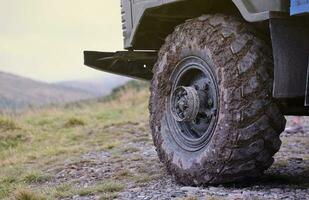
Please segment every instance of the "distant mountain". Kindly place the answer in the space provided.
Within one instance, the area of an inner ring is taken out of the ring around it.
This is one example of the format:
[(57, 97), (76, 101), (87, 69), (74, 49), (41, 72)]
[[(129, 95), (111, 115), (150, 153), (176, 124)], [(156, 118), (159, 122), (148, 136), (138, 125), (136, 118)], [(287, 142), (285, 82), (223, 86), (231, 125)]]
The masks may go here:
[(81, 100), (87, 99), (95, 97), (94, 94), (86, 90), (70, 87), (66, 87), (56, 84), (50, 84), (22, 77), (7, 73), (0, 72), (0, 111), (16, 111), (30, 107), (34, 107), (46, 105), (51, 104), (61, 104)]
[(78, 80), (66, 81), (55, 83), (56, 85), (68, 88), (81, 90), (95, 96), (103, 96), (109, 94), (114, 88), (124, 84), (126, 82), (130, 80), (129, 78), (111, 75), (111, 76), (99, 78), (95, 78), (86, 80)]

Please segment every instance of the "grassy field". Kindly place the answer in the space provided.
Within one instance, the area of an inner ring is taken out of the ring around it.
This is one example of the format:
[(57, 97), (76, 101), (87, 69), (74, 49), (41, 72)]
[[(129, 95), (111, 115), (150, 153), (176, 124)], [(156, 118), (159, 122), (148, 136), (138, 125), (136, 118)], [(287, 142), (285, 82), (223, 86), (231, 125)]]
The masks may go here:
[[(11, 200), (50, 200), (59, 199), (63, 200), (87, 198), (105, 200), (118, 198), (127, 199), (125, 195), (133, 195), (131, 200), (140, 195), (157, 195), (164, 198), (172, 195), (186, 199), (197, 199), (206, 192), (204, 199), (222, 199), (235, 190), (230, 188), (218, 187), (219, 194), (213, 194), (211, 188), (203, 188), (203, 192), (193, 195), (189, 193), (180, 194), (183, 186), (172, 183), (172, 177), (168, 175), (162, 163), (160, 163), (153, 146), (148, 123), (148, 111), (149, 85), (142, 82), (130, 82), (126, 85), (115, 89), (112, 94), (104, 98), (70, 104), (63, 106), (53, 106), (32, 110), (18, 114), (0, 115), (0, 199)], [(307, 133), (299, 133), (294, 135), (282, 134), (281, 139), (283, 143), (280, 150), (275, 157), (275, 163), (255, 185), (244, 186), (244, 190), (254, 192), (259, 195), (261, 191), (265, 194), (273, 194), (272, 188), (284, 188), (277, 191), (275, 195), (285, 195), (291, 193), (283, 191), (287, 188), (296, 195), (300, 192), (306, 193), (308, 186), (308, 140)], [(303, 118), (303, 124), (309, 124), (308, 118)], [(236, 192), (243, 193), (240, 188)]]
[[(116, 147), (120, 147), (127, 142), (135, 139), (134, 135), (127, 134), (123, 135), (109, 127), (127, 124), (136, 124), (141, 132), (149, 127), (142, 124), (147, 124), (148, 116), (148, 85), (143, 83), (136, 82), (132, 82), (124, 87), (116, 89), (110, 96), (97, 100), (77, 103), (59, 107), (49, 107), (28, 111), (20, 114), (0, 116), (0, 199), (36, 200), (47, 199), (59, 199), (76, 195), (89, 195), (94, 194), (99, 196), (103, 199), (111, 199), (117, 196), (117, 193), (123, 190), (126, 186), (125, 179), (129, 177), (137, 182), (146, 179), (153, 178), (145, 174), (144, 175), (139, 174), (138, 178), (126, 171), (119, 171), (107, 179), (100, 180), (86, 188), (79, 187), (69, 182), (56, 183), (53, 174), (49, 172), (62, 165), (68, 159), (72, 160), (79, 159), (80, 155), (88, 152), (101, 151), (112, 152), (112, 160), (121, 159), (121, 154), (126, 151), (134, 151), (134, 148), (123, 148), (118, 152), (113, 151)], [(150, 137), (146, 135), (144, 137), (146, 141), (151, 142)], [(134, 159), (140, 159), (136, 155)]]

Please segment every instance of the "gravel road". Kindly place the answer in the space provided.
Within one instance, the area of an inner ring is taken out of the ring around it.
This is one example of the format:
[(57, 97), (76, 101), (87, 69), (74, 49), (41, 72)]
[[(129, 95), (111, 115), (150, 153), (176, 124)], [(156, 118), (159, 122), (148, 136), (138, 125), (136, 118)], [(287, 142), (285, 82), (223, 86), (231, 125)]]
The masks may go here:
[[(118, 199), (132, 199), (137, 200), (160, 199), (210, 199), (214, 200), (229, 199), (233, 200), (283, 199), (309, 199), (309, 130), (302, 133), (289, 134), (284, 132), (281, 136), (282, 146), (280, 150), (275, 157), (275, 162), (271, 168), (265, 172), (265, 175), (258, 180), (239, 184), (198, 187), (188, 187), (176, 184), (173, 178), (167, 174), (163, 166), (158, 159), (150, 137), (147, 123), (140, 123), (109, 127), (110, 131), (115, 131), (135, 136), (127, 139), (126, 143), (109, 151), (90, 152), (81, 156), (78, 160), (68, 160), (60, 167), (51, 171), (54, 175), (54, 181), (48, 184), (70, 183), (74, 183), (77, 187), (84, 188), (92, 185), (101, 180), (109, 179), (118, 180), (125, 183), (126, 186), (124, 190), (118, 194)], [(90, 196), (75, 196), (67, 199), (85, 200), (88, 199), (99, 199), (99, 197), (94, 195)]]

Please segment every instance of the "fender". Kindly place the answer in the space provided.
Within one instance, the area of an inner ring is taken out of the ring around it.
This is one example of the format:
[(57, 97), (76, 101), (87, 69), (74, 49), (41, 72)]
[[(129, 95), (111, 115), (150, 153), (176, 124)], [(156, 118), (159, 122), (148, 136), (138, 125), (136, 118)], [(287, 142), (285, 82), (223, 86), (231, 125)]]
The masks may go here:
[(249, 22), (255, 22), (267, 20), (271, 18), (271, 12), (288, 12), (289, 10), (289, 1), (287, 0), (258, 0), (232, 0), (233, 2), (240, 12), (245, 20)]
[[(233, 15), (241, 15), (247, 22), (257, 22), (267, 20), (271, 18), (271, 13), (278, 12), (283, 12), (285, 13), (289, 11), (289, 0), (209, 0), (135, 0), (131, 1), (127, 0), (122, 0), (122, 15), (124, 38), (124, 45), (125, 49), (148, 50), (158, 50), (164, 41), (164, 38), (173, 31), (174, 27), (182, 23), (186, 20), (205, 14), (212, 13), (227, 13)], [(153, 40), (149, 41), (150, 36)]]

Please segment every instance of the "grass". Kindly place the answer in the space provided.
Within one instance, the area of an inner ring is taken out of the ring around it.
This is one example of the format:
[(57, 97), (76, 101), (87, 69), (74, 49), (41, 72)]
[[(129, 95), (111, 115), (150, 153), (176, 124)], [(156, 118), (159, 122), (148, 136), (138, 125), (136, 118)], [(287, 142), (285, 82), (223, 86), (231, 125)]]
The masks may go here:
[(288, 161), (284, 160), (277, 160), (273, 165), (274, 167), (283, 168), (288, 166)]
[(0, 131), (4, 132), (9, 131), (15, 130), (20, 128), (19, 127), (12, 119), (10, 119), (2, 117), (0, 117)]
[(114, 178), (117, 180), (125, 179), (129, 177), (133, 177), (134, 176), (132, 172), (126, 169), (121, 170), (117, 171), (114, 175)]
[(73, 117), (69, 119), (68, 120), (65, 124), (64, 126), (66, 127), (70, 127), (83, 126), (85, 125), (85, 122), (83, 120)]
[(120, 142), (116, 141), (117, 142), (113, 142), (105, 145), (102, 147), (107, 150), (111, 150), (119, 146), (120, 144)]
[(54, 188), (51, 188), (45, 192), (45, 196), (46, 195), (52, 196), (58, 199), (59, 198), (65, 198), (73, 196), (77, 193), (75, 192), (74, 191), (74, 187), (72, 185), (68, 184), (65, 184), (58, 186)]
[(141, 150), (139, 148), (135, 147), (126, 147), (120, 150), (122, 151), (120, 152), (125, 153), (133, 153), (138, 152)]
[(142, 184), (147, 183), (151, 181), (156, 180), (160, 178), (160, 176), (156, 175), (149, 175), (146, 174), (137, 176), (136, 175), (135, 182), (136, 183), (139, 185), (144, 185)]
[(100, 199), (113, 199), (117, 197), (119, 192), (123, 191), (125, 187), (126, 186), (122, 183), (114, 180), (106, 180), (108, 181), (99, 182), (93, 185), (83, 188), (77, 188), (69, 184), (64, 184), (60, 186), (54, 188), (50, 188), (44, 191), (46, 197), (47, 195), (51, 199), (68, 198), (74, 196), (78, 196), (82, 197), (96, 195), (96, 196), (100, 196)]
[(45, 200), (45, 198), (41, 196), (42, 195), (33, 192), (33, 191), (25, 189), (21, 189), (17, 191), (14, 197), (15, 200)]
[(0, 151), (2, 150), (11, 149), (16, 147), (20, 144), (24, 142), (28, 139), (29, 139), (27, 135), (22, 133), (8, 132), (0, 134)]
[(36, 183), (40, 183), (45, 182), (51, 179), (52, 178), (48, 175), (42, 172), (38, 171), (31, 171), (29, 172), (25, 175), (23, 176), (22, 181), (24, 181), (26, 183), (31, 184)]
[(137, 154), (133, 154), (132, 158), (131, 156), (131, 161), (139, 161), (143, 160), (143, 157), (141, 155)]
[(99, 200), (110, 200), (115, 199), (119, 196), (118, 195), (117, 193), (106, 193), (108, 194), (104, 194), (100, 196)]
[[(135, 138), (130, 129), (118, 130), (117, 126), (124, 126), (128, 124), (134, 124), (147, 123), (148, 115), (148, 95), (147, 84), (139, 84), (135, 82), (130, 82), (129, 84), (113, 91), (112, 95), (101, 99), (94, 100), (62, 106), (56, 106), (30, 110), (17, 115), (9, 116), (0, 116), (0, 199), (31, 199), (56, 199), (66, 197), (70, 197), (79, 194), (96, 193), (103, 199), (112, 199), (126, 186), (122, 182), (118, 183), (112, 184), (113, 181), (122, 180), (132, 176), (124, 172), (119, 174), (110, 182), (102, 182), (94, 185), (86, 189), (78, 189), (74, 184), (68, 183), (53, 185), (46, 184), (46, 182), (52, 181), (53, 177), (48, 170), (53, 169), (63, 165), (64, 161), (69, 158), (78, 158), (83, 154), (88, 152), (103, 151), (113, 151), (121, 146), (126, 152), (134, 152), (138, 149), (130, 148), (123, 148), (128, 141)], [(125, 158), (121, 158), (121, 150), (118, 151), (119, 159), (125, 160)], [(16, 193), (17, 188), (32, 188), (30, 189), (21, 189)], [(123, 134), (124, 131), (129, 134)]]

